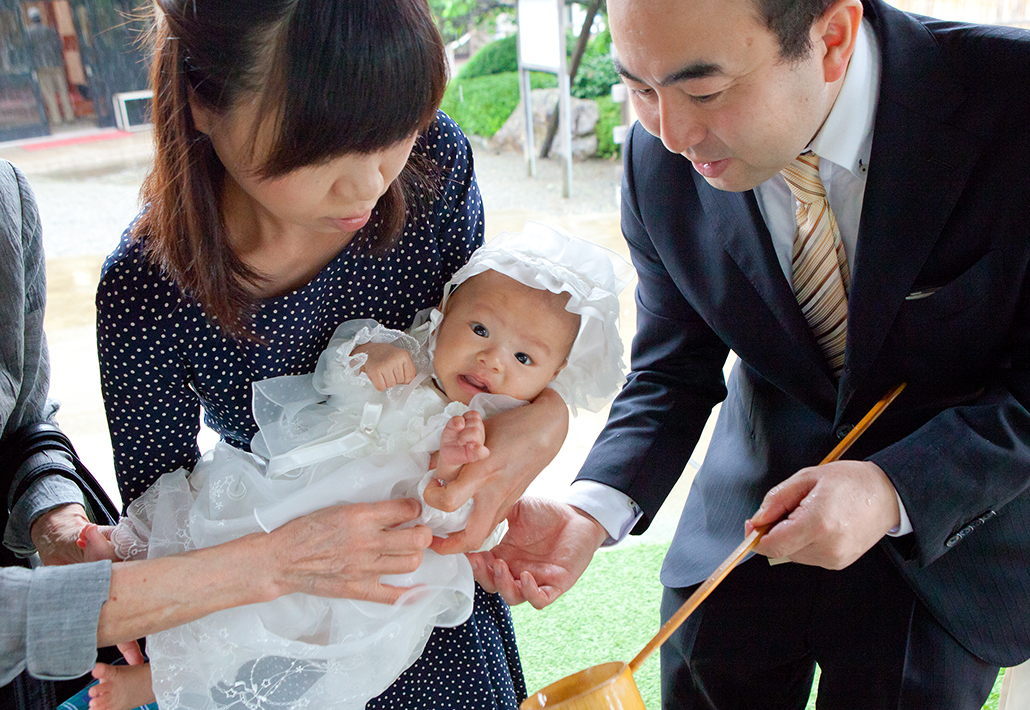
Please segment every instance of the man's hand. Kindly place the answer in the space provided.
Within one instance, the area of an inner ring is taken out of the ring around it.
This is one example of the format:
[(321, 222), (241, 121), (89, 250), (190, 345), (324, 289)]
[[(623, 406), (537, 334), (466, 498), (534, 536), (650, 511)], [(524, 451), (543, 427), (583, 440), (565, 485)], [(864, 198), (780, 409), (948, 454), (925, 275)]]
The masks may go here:
[(424, 498), (430, 506), (448, 512), (455, 511), (471, 498), (475, 498), (475, 505), (465, 529), (451, 534), (445, 539), (435, 539), (431, 549), (440, 554), (468, 552), (478, 549), (537, 475), (555, 456), (563, 443), (568, 430), (568, 409), (561, 397), (551, 389), (546, 389), (532, 403), (488, 418), (485, 422), (490, 455), (486, 458), (463, 466), (457, 478), (443, 486), (434, 481), (425, 489)]
[(33, 523), (30, 529), (30, 536), (43, 564), (47, 566), (78, 563), (86, 561), (83, 550), (77, 543), (80, 533), (90, 522), (81, 504), (66, 504), (55, 508), (38, 517)]
[[(420, 503), (411, 499), (398, 499), (374, 503), (332, 506), (291, 521), (258, 542), (271, 549), (263, 550), (272, 568), (268, 576), (274, 586), (271, 599), (285, 593), (302, 592), (320, 596), (350, 598), (392, 604), (408, 589), (384, 584), (379, 579), (383, 575), (412, 573), (420, 565), (424, 551), (433, 539), (428, 526), (397, 527), (414, 519), (420, 513)], [(251, 566), (264, 559), (252, 556)]]
[(746, 524), (747, 533), (754, 527), (775, 523), (755, 549), (757, 553), (774, 558), (787, 558), (795, 562), (837, 570), (845, 568), (859, 558), (900, 522), (900, 513), (893, 485), (883, 471), (874, 463), (858, 461), (839, 461), (803, 469), (769, 491), (755, 515)]
[(416, 369), (410, 354), (407, 350), (385, 343), (368, 343), (353, 348), (353, 353), (365, 353), (368, 359), (360, 371), (367, 375), (378, 392), (400, 384), (409, 384), (417, 374)]
[(588, 566), (595, 551), (608, 537), (607, 531), (591, 516), (571, 506), (541, 498), (523, 497), (515, 503), (508, 518), (510, 528), (501, 542), (490, 551), (468, 554), (476, 579), (485, 590), (500, 593), (508, 604), (513, 605), (528, 601), (537, 609), (544, 608), (573, 586)]

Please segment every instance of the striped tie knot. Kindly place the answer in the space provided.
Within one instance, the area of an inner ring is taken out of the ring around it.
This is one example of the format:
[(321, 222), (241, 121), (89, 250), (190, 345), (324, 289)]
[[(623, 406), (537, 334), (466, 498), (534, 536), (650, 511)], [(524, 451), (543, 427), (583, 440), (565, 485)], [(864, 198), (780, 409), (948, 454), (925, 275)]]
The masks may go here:
[(799, 202), (809, 205), (818, 200), (826, 198), (826, 191), (819, 176), (819, 156), (809, 151), (802, 154), (793, 160), (781, 173), (786, 181), (791, 192)]
[(807, 151), (780, 172), (798, 202), (792, 260), (792, 286), (800, 307), (834, 375), (839, 378), (843, 365), (845, 353), (847, 326), (847, 295), (850, 288), (850, 277), (846, 254), (836, 220), (830, 208), (825, 189), (819, 176), (819, 157)]

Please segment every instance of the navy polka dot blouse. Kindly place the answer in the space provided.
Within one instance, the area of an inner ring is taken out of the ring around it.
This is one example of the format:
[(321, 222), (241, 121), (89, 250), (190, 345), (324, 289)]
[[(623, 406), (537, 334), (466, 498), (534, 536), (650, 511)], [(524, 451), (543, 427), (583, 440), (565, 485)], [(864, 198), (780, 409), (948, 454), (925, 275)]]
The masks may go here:
[[(290, 293), (261, 301), (252, 326), (265, 344), (230, 340), (205, 318), (198, 303), (182, 293), (143, 252), (140, 244), (129, 239), (131, 227), (105, 262), (97, 295), (99, 353), (103, 394), (114, 451), (119, 488), (125, 505), (139, 496), (159, 475), (181, 467), (191, 470), (200, 456), (196, 442), (202, 409), (207, 424), (229, 443), (245, 450), (256, 431), (251, 409), (251, 383), (265, 378), (311, 372), (339, 322), (369, 317), (397, 330), (407, 327), (418, 310), (438, 303), (445, 283), (483, 240), (483, 206), (474, 177), (470, 144), (455, 123), (442, 114), (415, 148), (441, 167), (443, 188), (435, 200), (407, 223), (398, 246), (382, 258), (370, 255), (352, 241), (310, 283)], [(460, 627), (435, 630), (421, 657), (384, 694), (368, 703), (368, 709), (490, 708), (514, 710), (526, 693), (509, 610), (502, 600), (477, 588), (473, 617)]]
[(99, 352), (104, 399), (113, 446), (120, 494), (126, 504), (139, 496), (159, 475), (182, 467), (191, 471), (198, 457), (196, 442), (202, 406), (206, 423), (230, 444), (246, 450), (256, 430), (251, 408), (251, 383), (270, 377), (310, 373), (338, 324), (353, 318), (372, 318), (391, 328), (405, 329), (417, 311), (440, 301), (443, 285), (483, 240), (482, 202), (473, 175), (470, 148), (460, 129), (443, 114), (417, 146), (443, 169), (443, 189), (434, 204), (421, 206), (422, 213), (408, 222), (398, 246), (383, 257), (374, 256), (352, 241), (310, 283), (292, 292), (262, 301), (252, 325), (265, 344), (229, 339), (205, 317), (198, 303), (186, 295), (149, 260), (140, 243), (129, 240), (129, 230), (104, 265), (97, 295)]

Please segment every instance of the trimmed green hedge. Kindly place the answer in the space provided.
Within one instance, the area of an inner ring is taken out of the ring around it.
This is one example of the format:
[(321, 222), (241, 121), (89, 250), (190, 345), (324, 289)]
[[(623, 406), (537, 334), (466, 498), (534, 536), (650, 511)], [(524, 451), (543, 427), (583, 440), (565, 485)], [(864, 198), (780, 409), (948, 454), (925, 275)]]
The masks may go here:
[[(465, 133), (490, 138), (497, 132), (519, 103), (518, 72), (515, 71), (478, 77), (466, 80), (458, 77), (451, 81), (445, 93), (441, 109), (456, 121)], [(557, 78), (550, 74), (532, 72), (531, 77), (531, 88), (550, 88), (557, 85)]]
[(517, 48), (517, 34), (495, 41), (481, 48), (459, 71), (455, 79), (467, 80), (482, 76), (518, 71)]

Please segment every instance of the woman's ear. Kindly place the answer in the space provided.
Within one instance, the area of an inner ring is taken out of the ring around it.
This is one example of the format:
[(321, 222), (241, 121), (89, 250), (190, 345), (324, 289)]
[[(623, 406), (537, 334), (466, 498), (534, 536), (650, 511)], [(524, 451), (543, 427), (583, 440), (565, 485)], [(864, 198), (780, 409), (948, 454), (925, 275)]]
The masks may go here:
[(192, 94), (189, 99), (189, 105), (194, 124), (198, 131), (205, 134), (209, 134), (215, 121), (215, 114), (200, 103)]

